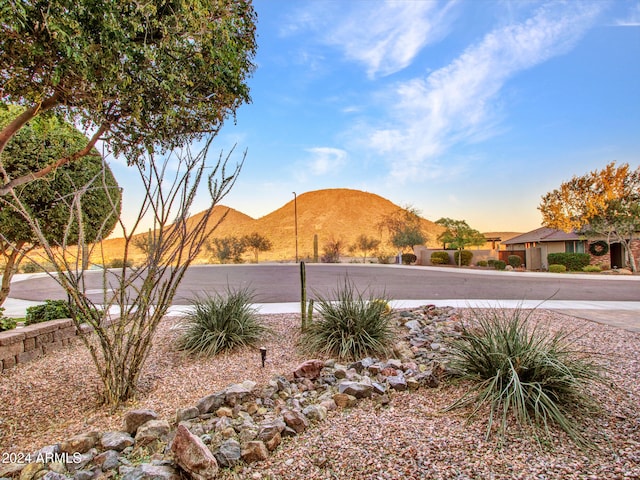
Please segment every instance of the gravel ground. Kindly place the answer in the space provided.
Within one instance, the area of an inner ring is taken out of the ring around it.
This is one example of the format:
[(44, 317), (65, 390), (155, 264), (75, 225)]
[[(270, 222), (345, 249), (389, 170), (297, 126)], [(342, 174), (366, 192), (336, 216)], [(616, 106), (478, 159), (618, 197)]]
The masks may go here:
[[(362, 401), (357, 408), (330, 412), (328, 420), (283, 443), (267, 461), (221, 473), (222, 478), (243, 478), (322, 479), (326, 478), (389, 479), (412, 478), (445, 479), (579, 479), (640, 478), (640, 335), (539, 309), (533, 316), (548, 322), (551, 329), (565, 327), (581, 333), (580, 344), (596, 353), (606, 369), (611, 388), (593, 387), (593, 393), (603, 407), (602, 413), (589, 420), (586, 433), (598, 446), (597, 450), (581, 451), (560, 432), (555, 432), (551, 444), (540, 445), (514, 428), (502, 444), (495, 439), (485, 440), (485, 416), (468, 423), (465, 410), (443, 413), (443, 409), (463, 393), (463, 385), (396, 393), (390, 405), (382, 408), (370, 401)], [(99, 381), (88, 354), (80, 344), (0, 374), (0, 452), (28, 452), (85, 431), (119, 429), (123, 412), (131, 408), (152, 408), (163, 418), (173, 420), (176, 409), (194, 405), (199, 398), (247, 378), (263, 384), (274, 375), (291, 372), (304, 358), (297, 353), (298, 315), (269, 315), (262, 318), (276, 333), (264, 343), (268, 350), (267, 366), (261, 369), (258, 350), (246, 350), (215, 358), (194, 360), (171, 348), (177, 333), (170, 328), (179, 320), (167, 317), (161, 325), (143, 377), (144, 382), (138, 399), (114, 413), (95, 404)]]

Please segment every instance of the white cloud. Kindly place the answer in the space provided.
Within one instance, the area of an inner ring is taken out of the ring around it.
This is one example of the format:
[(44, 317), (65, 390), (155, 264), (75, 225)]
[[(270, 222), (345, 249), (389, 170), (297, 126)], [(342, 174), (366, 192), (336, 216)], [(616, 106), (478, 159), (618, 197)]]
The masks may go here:
[(623, 19), (619, 19), (614, 22), (614, 26), (632, 27), (636, 27), (640, 26), (640, 2), (639, 2), (633, 6), (632, 6), (627, 17)]
[(390, 75), (407, 67), (424, 46), (439, 40), (447, 33), (449, 26), (449, 14), (456, 2), (444, 2), (437, 0), (407, 1), (387, 0), (383, 2), (344, 2), (331, 3), (325, 2), (309, 2), (304, 4), (304, 8), (297, 11), (281, 29), (281, 35), (288, 36), (311, 30), (318, 34), (322, 43), (333, 46), (341, 50), (347, 59), (363, 65), (369, 77)]
[(317, 175), (322, 175), (339, 172), (346, 162), (348, 156), (346, 151), (340, 149), (328, 147), (313, 147), (306, 150), (312, 154), (309, 166), (312, 174)]
[(496, 29), (489, 33), (478, 43), (469, 47), (450, 64), (432, 73), (425, 79), (415, 79), (397, 84), (384, 95), (391, 121), (389, 125), (371, 129), (366, 136), (373, 149), (391, 158), (392, 174), (398, 179), (427, 177), (424, 172), (436, 164), (436, 159), (455, 143), (462, 141), (469, 142), (489, 136), (496, 122), (496, 100), (505, 83), (520, 72), (570, 50), (592, 24), (600, 10), (600, 4), (580, 4), (572, 2), (568, 4), (552, 3), (541, 7), (526, 21)]

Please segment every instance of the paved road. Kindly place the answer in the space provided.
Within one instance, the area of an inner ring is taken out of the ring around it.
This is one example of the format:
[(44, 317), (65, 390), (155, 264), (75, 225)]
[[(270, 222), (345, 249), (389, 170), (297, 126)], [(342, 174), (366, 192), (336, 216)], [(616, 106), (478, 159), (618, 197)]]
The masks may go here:
[[(328, 297), (347, 275), (360, 290), (368, 289), (376, 293), (385, 292), (390, 299), (491, 299), (514, 300), (631, 301), (640, 301), (640, 277), (547, 274), (528, 272), (502, 272), (464, 269), (389, 265), (323, 264), (306, 265), (309, 294), (315, 292)], [(300, 300), (299, 268), (297, 264), (260, 264), (256, 265), (233, 265), (195, 266), (189, 269), (174, 299), (176, 305), (189, 305), (197, 294), (224, 290), (228, 287), (248, 286), (255, 291), (257, 301), (262, 303), (293, 302)], [(39, 277), (19, 281), (12, 285), (11, 298), (37, 301), (49, 298), (67, 298), (51, 278)], [(100, 301), (101, 272), (89, 272), (88, 290), (95, 289), (95, 301)]]

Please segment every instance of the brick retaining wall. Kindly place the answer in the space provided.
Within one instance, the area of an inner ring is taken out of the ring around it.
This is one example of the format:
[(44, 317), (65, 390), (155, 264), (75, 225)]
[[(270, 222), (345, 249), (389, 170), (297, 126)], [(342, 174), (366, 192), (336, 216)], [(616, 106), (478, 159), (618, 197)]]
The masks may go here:
[(58, 319), (14, 329), (0, 333), (0, 372), (6, 369), (11, 368), (20, 363), (25, 363), (68, 345), (77, 338), (78, 333), (71, 319)]

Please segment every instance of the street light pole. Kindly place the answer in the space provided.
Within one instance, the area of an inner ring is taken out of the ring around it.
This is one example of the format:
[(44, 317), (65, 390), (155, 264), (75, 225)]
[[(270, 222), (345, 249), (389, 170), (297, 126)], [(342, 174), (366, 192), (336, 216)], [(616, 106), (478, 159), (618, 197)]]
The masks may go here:
[(296, 192), (292, 192), (294, 196), (294, 210), (295, 232), (295, 261), (297, 264), (298, 260), (298, 232), (297, 211), (297, 197)]

